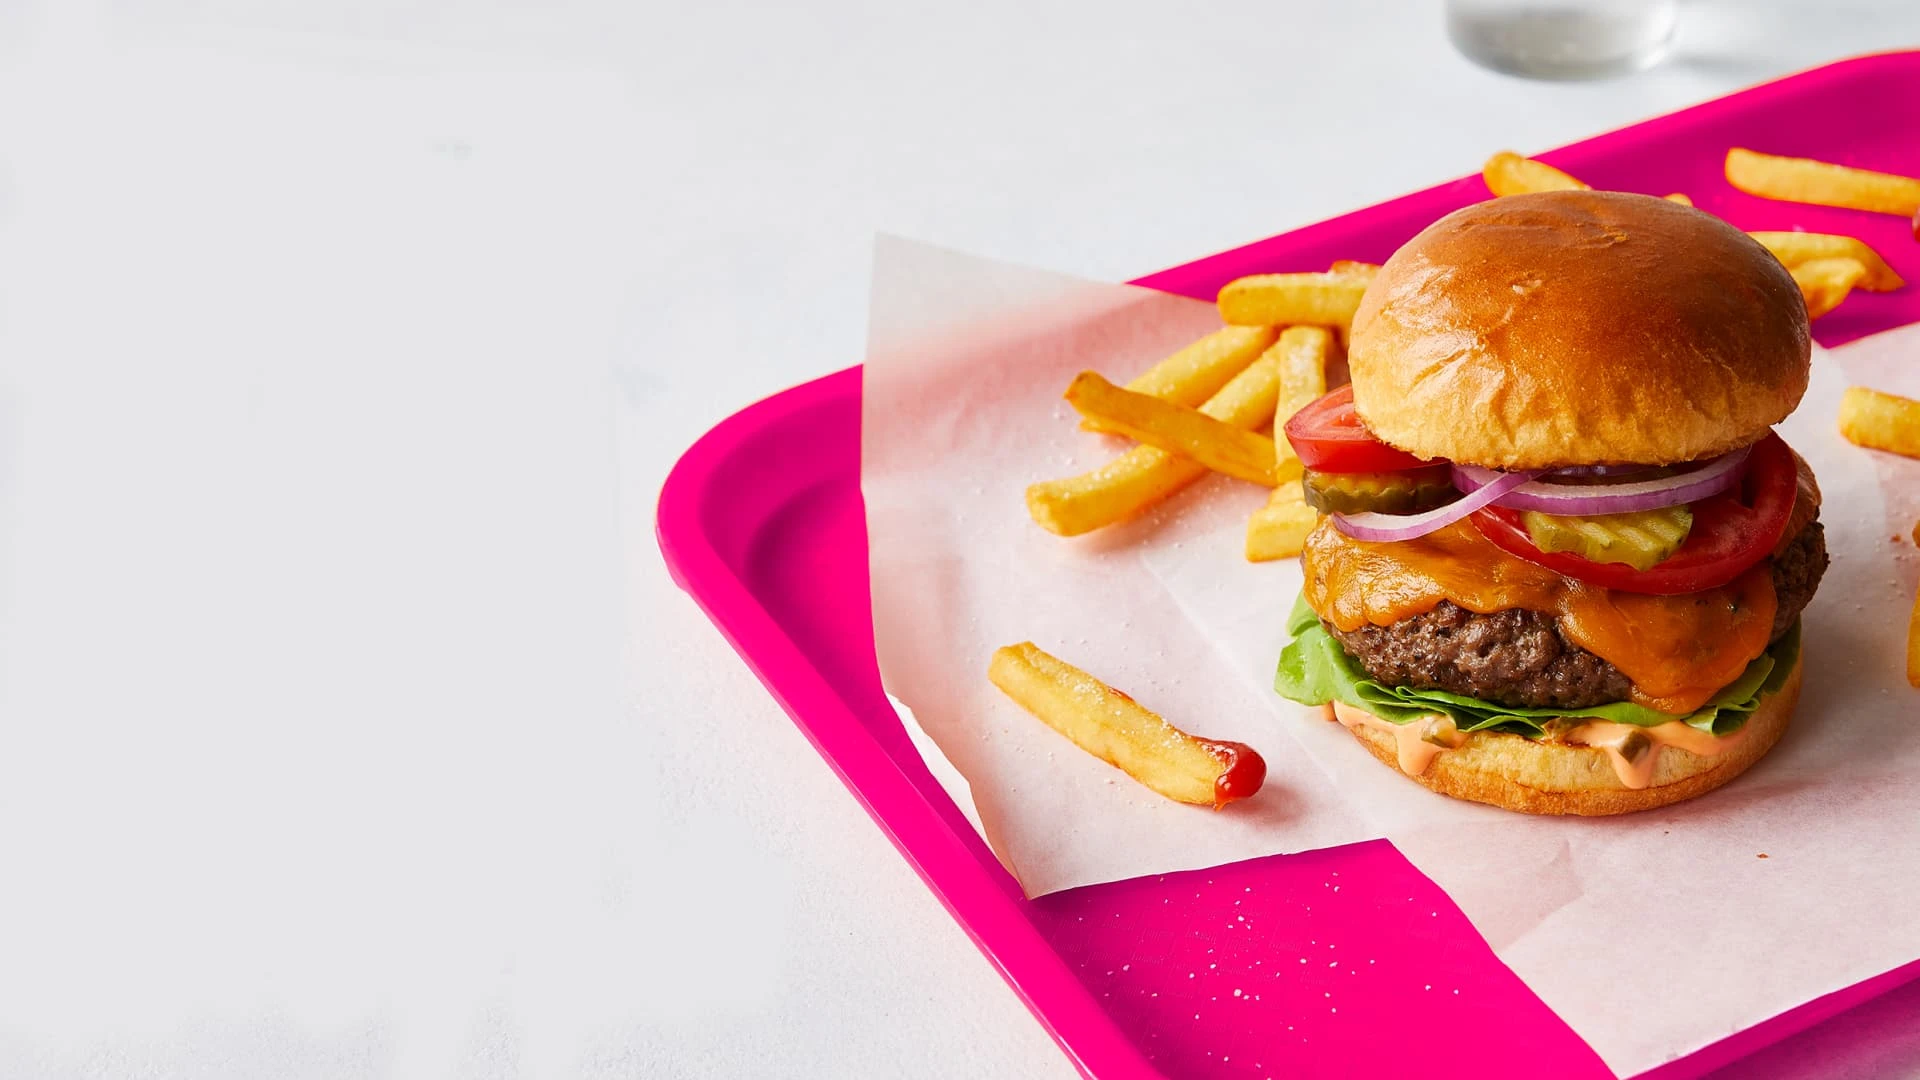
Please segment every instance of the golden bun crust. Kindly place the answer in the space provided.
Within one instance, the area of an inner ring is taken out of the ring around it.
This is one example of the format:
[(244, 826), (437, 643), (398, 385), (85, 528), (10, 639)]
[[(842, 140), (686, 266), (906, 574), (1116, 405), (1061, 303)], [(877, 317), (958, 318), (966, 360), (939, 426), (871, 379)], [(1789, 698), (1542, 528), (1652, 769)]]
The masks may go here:
[(1795, 408), (1809, 383), (1810, 343), (1805, 302), (1786, 268), (1758, 242), (1713, 215), (1651, 196), (1601, 191), (1554, 191), (1503, 197), (1458, 210), (1423, 230), (1390, 258), (1367, 291), (1352, 323), (1349, 359), (1357, 412), (1376, 437), (1419, 456), (1505, 469), (1624, 463), (1668, 464), (1706, 457), (1754, 442)]
[[(1802, 678), (1804, 653), (1780, 690), (1764, 699), (1745, 724), (1746, 736), (1725, 753), (1705, 758), (1671, 746), (1661, 749), (1650, 785), (1637, 791), (1621, 785), (1605, 750), (1534, 740), (1508, 733), (1476, 732), (1457, 749), (1439, 753), (1423, 775), (1408, 777), (1443, 795), (1532, 814), (1600, 816), (1635, 812), (1660, 807), (1702, 795), (1733, 780), (1766, 754), (1784, 733), (1798, 699)], [(1348, 729), (1378, 759), (1398, 772), (1394, 735), (1368, 726), (1356, 725)]]

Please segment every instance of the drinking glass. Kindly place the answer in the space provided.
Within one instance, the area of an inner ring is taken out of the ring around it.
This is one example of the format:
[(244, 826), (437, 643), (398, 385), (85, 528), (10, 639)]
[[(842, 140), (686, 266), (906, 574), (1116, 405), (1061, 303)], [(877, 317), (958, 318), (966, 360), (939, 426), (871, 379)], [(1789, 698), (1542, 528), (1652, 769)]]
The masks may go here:
[(1462, 53), (1483, 66), (1509, 74), (1546, 79), (1588, 79), (1636, 71), (1657, 63), (1668, 51), (1677, 21), (1678, 0), (1445, 0), (1448, 35)]

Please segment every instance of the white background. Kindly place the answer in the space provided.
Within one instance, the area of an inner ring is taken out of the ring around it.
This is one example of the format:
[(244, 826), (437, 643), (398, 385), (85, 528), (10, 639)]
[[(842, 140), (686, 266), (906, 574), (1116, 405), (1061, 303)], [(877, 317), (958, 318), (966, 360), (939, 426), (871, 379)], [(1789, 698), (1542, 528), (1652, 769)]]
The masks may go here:
[[(1122, 279), (1473, 170), (1492, 149), (1541, 150), (1837, 56), (1920, 43), (1920, 9), (1909, 3), (1687, 3), (1677, 56), (1652, 74), (1585, 86), (1525, 84), (1475, 70), (1448, 49), (1435, 3), (975, 3), (707, 3), (376, 0), (0, 1), (0, 1062), (0, 1076), (1071, 1076), (1065, 1060), (694, 607), (668, 580), (652, 542), (652, 502), (674, 457), (711, 425), (749, 401), (859, 360), (870, 237), (877, 229), (1090, 277)], [(1765, 1057), (1782, 1075), (1920, 1075), (1919, 993), (1862, 1009)], [(1877, 1032), (1865, 1052), (1835, 1028)]]

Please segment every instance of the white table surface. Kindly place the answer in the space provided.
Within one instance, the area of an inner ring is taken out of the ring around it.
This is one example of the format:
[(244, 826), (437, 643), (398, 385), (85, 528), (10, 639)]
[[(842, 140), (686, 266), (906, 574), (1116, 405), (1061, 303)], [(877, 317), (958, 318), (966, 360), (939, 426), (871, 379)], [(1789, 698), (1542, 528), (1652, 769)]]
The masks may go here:
[[(668, 575), (652, 542), (652, 502), (673, 459), (708, 427), (751, 400), (858, 361), (871, 236), (880, 230), (1097, 278), (1122, 279), (1470, 171), (1493, 149), (1540, 150), (1832, 58), (1920, 43), (1915, 4), (1688, 3), (1677, 56), (1655, 73), (1571, 87), (1517, 82), (1469, 67), (1442, 40), (1437, 3), (1107, 3), (849, 4), (351, 0), (18, 0), (0, 7), (0, 864), (0, 1075), (61, 1077), (1072, 1076), (1068, 1063)], [(1860, 1009), (1764, 1056), (1775, 1076), (1920, 1075), (1919, 993)]]

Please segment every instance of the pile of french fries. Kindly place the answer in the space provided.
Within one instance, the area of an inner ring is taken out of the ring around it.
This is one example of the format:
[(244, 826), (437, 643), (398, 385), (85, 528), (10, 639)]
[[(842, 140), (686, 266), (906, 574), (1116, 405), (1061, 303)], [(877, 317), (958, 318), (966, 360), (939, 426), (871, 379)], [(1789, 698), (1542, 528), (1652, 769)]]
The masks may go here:
[[(1327, 392), (1329, 363), (1342, 358), (1353, 316), (1379, 266), (1342, 260), (1320, 273), (1262, 274), (1230, 281), (1216, 297), (1224, 327), (1173, 354), (1121, 386), (1090, 370), (1078, 374), (1064, 391), (1085, 429), (1131, 440), (1136, 445), (1088, 473), (1031, 484), (1026, 493), (1027, 510), (1038, 525), (1060, 536), (1077, 536), (1135, 518), (1212, 472), (1272, 490), (1267, 503), (1248, 520), (1246, 559), (1257, 562), (1295, 557), (1320, 516), (1304, 500), (1301, 463), (1278, 432), (1296, 411)], [(1091, 675), (1025, 642), (996, 651), (988, 675), (1015, 702), (1084, 749), (1172, 800), (1218, 808), (1258, 791), (1266, 771), (1261, 755), (1244, 745), (1195, 738)], [(1725, 177), (1736, 189), (1761, 197), (1912, 216), (1920, 240), (1920, 180), (1734, 147), (1726, 154)], [(1761, 230), (1749, 234), (1777, 257), (1799, 286), (1811, 319), (1830, 313), (1856, 289), (1880, 293), (1906, 284), (1877, 252), (1854, 236)], [(1844, 394), (1838, 424), (1844, 437), (1863, 447), (1920, 458), (1920, 402), (1856, 386)], [(1482, 176), (1495, 197), (1539, 191), (1589, 189), (1589, 185), (1564, 171), (1509, 151), (1488, 159)], [(1920, 689), (1920, 599), (1917, 595), (1909, 629), (1906, 660), (1908, 681)], [(1689, 195), (1671, 192), (1664, 198), (1692, 207)]]
[[(1224, 327), (1192, 343), (1121, 386), (1090, 370), (1077, 374), (1063, 395), (1080, 415), (1082, 429), (1129, 439), (1138, 444), (1087, 473), (1030, 485), (1025, 499), (1032, 520), (1058, 536), (1076, 536), (1135, 518), (1212, 472), (1272, 490), (1269, 503), (1254, 514), (1248, 526), (1247, 557), (1257, 561), (1295, 556), (1319, 517), (1303, 500), (1301, 461), (1275, 432), (1295, 411), (1326, 393), (1328, 363), (1342, 354), (1342, 340), (1377, 265), (1340, 261), (1323, 273), (1262, 274), (1230, 282), (1217, 297)], [(1075, 744), (1170, 799), (1217, 808), (1255, 793), (1265, 780), (1265, 761), (1250, 747), (1191, 736), (1122, 692), (1028, 642), (1001, 648), (992, 659), (988, 677), (1010, 698)]]
[(1340, 350), (1336, 335), (1345, 331), (1377, 265), (1342, 261), (1325, 272), (1261, 275), (1235, 280), (1220, 291), (1218, 305), (1226, 326), (1164, 359), (1122, 387), (1089, 370), (1078, 374), (1064, 396), (1082, 417), (1082, 428), (1128, 438), (1139, 444), (1085, 474), (1031, 484), (1025, 495), (1033, 521), (1060, 536), (1076, 536), (1134, 518), (1195, 482), (1210, 471), (1274, 490), (1269, 505), (1257, 513), (1249, 527), (1247, 556), (1257, 561), (1295, 555), (1318, 516), (1306, 505), (1298, 483), (1302, 464), (1276, 432), (1296, 410), (1327, 392), (1327, 366)]

